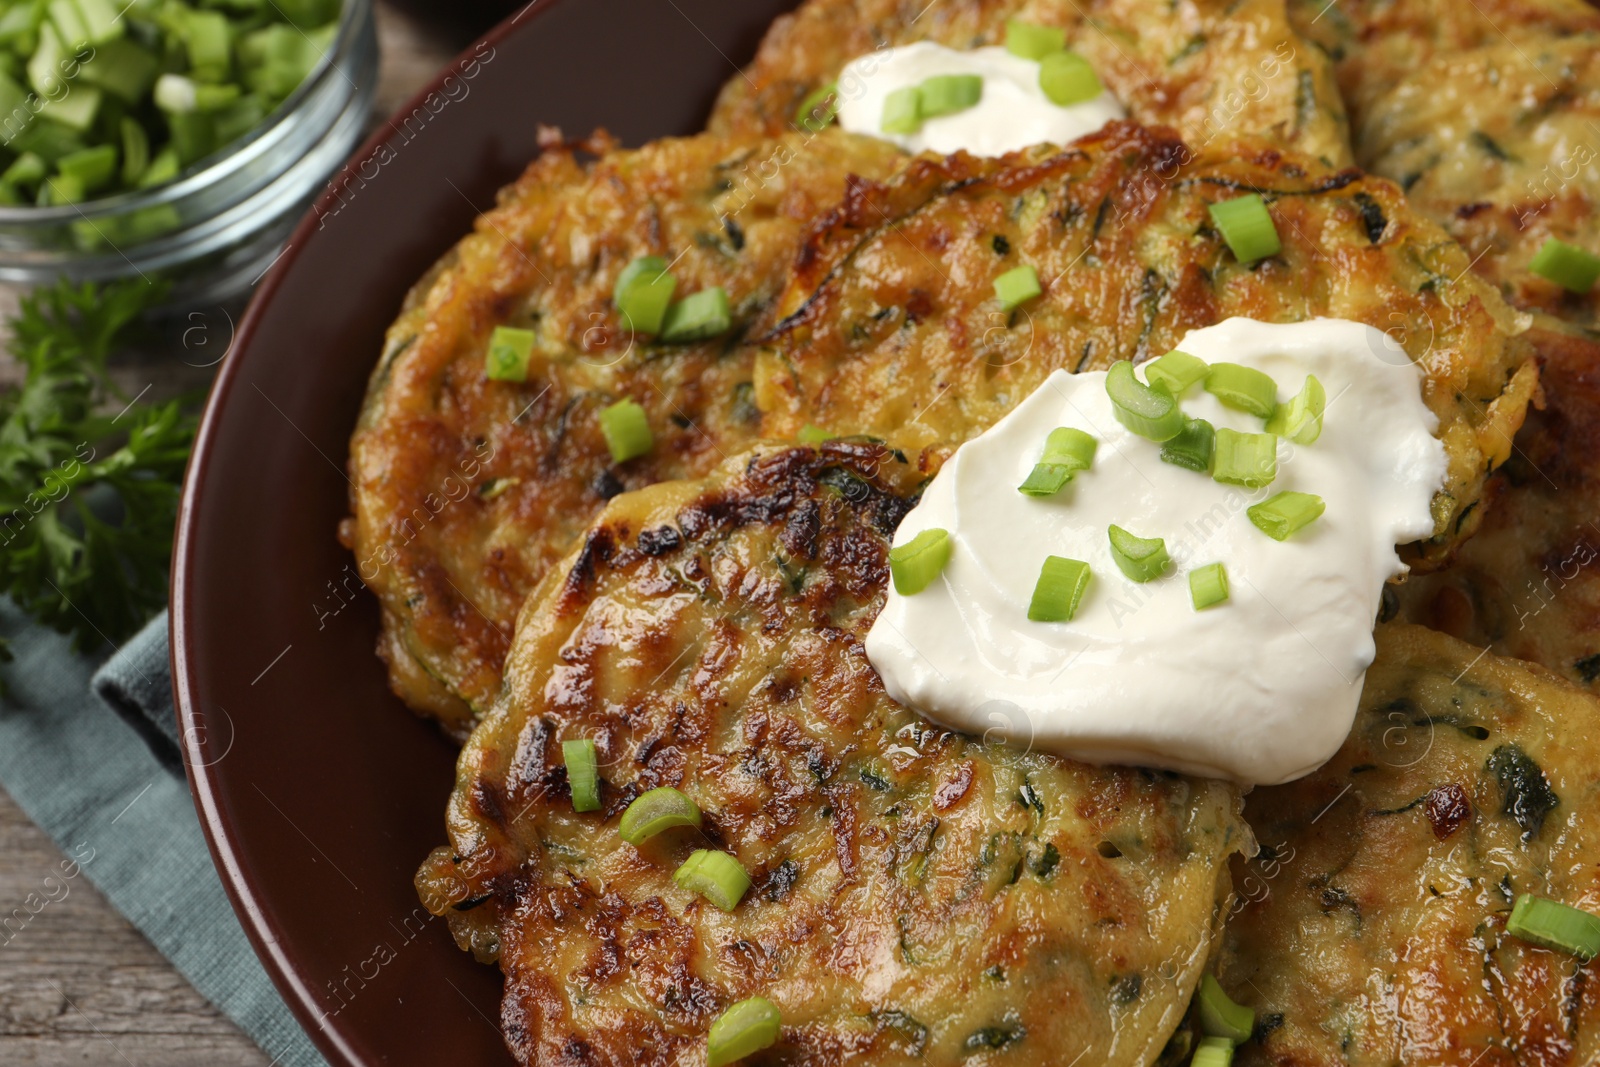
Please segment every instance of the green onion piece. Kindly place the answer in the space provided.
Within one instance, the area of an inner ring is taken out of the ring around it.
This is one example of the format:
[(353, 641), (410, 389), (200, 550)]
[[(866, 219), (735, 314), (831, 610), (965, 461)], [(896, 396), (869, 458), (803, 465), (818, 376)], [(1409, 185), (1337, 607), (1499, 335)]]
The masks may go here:
[(535, 339), (534, 333), (529, 330), (503, 326), (498, 326), (492, 332), (485, 361), (486, 375), (490, 380), (512, 381), (521, 382), (526, 380), (531, 352)]
[(1044, 26), (1013, 19), (1007, 21), (1005, 32), (1005, 47), (1007, 51), (1022, 58), (1037, 61), (1052, 53), (1064, 50), (1066, 42), (1065, 30), (1058, 27)]
[(982, 76), (971, 74), (932, 75), (919, 85), (921, 118), (927, 119), (955, 113), (969, 109), (980, 102), (983, 90)]
[(837, 435), (833, 434), (821, 427), (808, 423), (802, 427), (799, 433), (799, 441), (803, 444), (814, 446), (835, 439)]
[(58, 175), (47, 178), (39, 189), (39, 203), (43, 206), (60, 206), (79, 203), (87, 198), (87, 193), (76, 179)]
[(679, 886), (703, 896), (724, 912), (732, 912), (753, 882), (737, 859), (723, 852), (710, 850), (697, 850), (675, 871), (674, 880)]
[(707, 1067), (723, 1067), (777, 1043), (780, 1034), (781, 1016), (776, 1006), (763, 997), (755, 996), (732, 1005), (713, 1023), (708, 1034)]
[(117, 171), (117, 148), (108, 144), (80, 150), (69, 154), (56, 161), (59, 175), (77, 180), (87, 193), (92, 193), (111, 182)]
[(69, 54), (52, 22), (47, 21), (40, 24), (37, 45), (26, 65), (28, 81), (35, 91), (47, 98), (55, 96), (59, 87), (66, 88), (61, 73), (61, 64)]
[(648, 453), (653, 449), (654, 442), (645, 411), (642, 406), (632, 399), (624, 398), (599, 411), (599, 420), (602, 432), (614, 462), (620, 464)]
[(138, 182), (140, 188), (150, 188), (172, 180), (180, 173), (181, 165), (176, 150), (170, 145), (158, 152), (151, 160)]
[(620, 305), (624, 295), (634, 284), (666, 272), (670, 266), (662, 256), (648, 255), (635, 258), (620, 272), (613, 286), (613, 303)]
[(940, 574), (948, 562), (952, 552), (952, 543), (946, 530), (934, 528), (921, 531), (907, 543), (891, 548), (888, 554), (893, 585), (896, 592), (902, 595), (914, 595), (926, 589)]
[(921, 95), (919, 87), (909, 86), (892, 91), (885, 99), (880, 120), (880, 132), (895, 134), (910, 134), (918, 132), (921, 128), (923, 116)]
[(588, 812), (600, 809), (597, 750), (594, 740), (582, 739), (562, 742), (563, 756), (569, 782), (574, 810), (578, 812)]
[(1163, 443), (1160, 455), (1161, 461), (1202, 473), (1210, 472), (1215, 446), (1215, 430), (1211, 423), (1203, 419), (1186, 419), (1183, 430), (1175, 437)]
[(159, 71), (159, 59), (149, 51), (131, 40), (120, 38), (96, 46), (93, 58), (82, 64), (79, 75), (82, 80), (101, 88), (129, 104), (138, 104), (149, 90)]
[(1315, 376), (1308, 375), (1300, 392), (1286, 404), (1280, 404), (1265, 426), (1268, 431), (1303, 445), (1313, 444), (1321, 434), (1326, 403), (1326, 396), (1324, 388)]
[(124, 184), (130, 186), (136, 185), (148, 168), (150, 161), (148, 136), (143, 127), (135, 120), (126, 116), (121, 119), (119, 132), (122, 146), (122, 161), (121, 178)]
[(1040, 295), (1042, 291), (1035, 268), (1030, 265), (1023, 265), (999, 275), (993, 282), (994, 292), (1001, 305), (1003, 311), (1009, 311)]
[(794, 118), (795, 123), (799, 128), (812, 133), (819, 132), (835, 121), (839, 108), (839, 102), (836, 83), (829, 83), (814, 90), (805, 97), (797, 108)]
[(42, 158), (31, 152), (25, 152), (0, 174), (0, 181), (11, 186), (23, 185), (33, 187), (37, 186), (46, 177), (47, 165)]
[(636, 798), (624, 812), (619, 825), (619, 834), (626, 842), (638, 846), (649, 838), (669, 828), (683, 826), (699, 827), (702, 822), (701, 810), (692, 800), (673, 787), (663, 786), (648, 791)]
[(1575, 955), (1587, 960), (1600, 954), (1600, 916), (1559, 902), (1526, 894), (1517, 897), (1507, 924), (1507, 932), (1520, 939), (1542, 947)]
[(1090, 469), (1097, 446), (1096, 439), (1083, 431), (1074, 428), (1062, 427), (1051, 431), (1047, 438), (1043, 456), (1018, 489), (1026, 495), (1047, 496), (1053, 495), (1066, 485), (1077, 471)]
[(1219, 428), (1216, 432), (1211, 471), (1213, 479), (1219, 482), (1257, 488), (1269, 485), (1276, 479), (1276, 449), (1277, 439), (1274, 435), (1239, 432), (1228, 428)]
[[(614, 288), (614, 301), (625, 327), (636, 333), (658, 334), (662, 332), (677, 285), (676, 277), (665, 270), (665, 262), (658, 257), (650, 256), (637, 259), (625, 269)], [(637, 270), (642, 263), (647, 265)]]
[(1181, 351), (1173, 350), (1143, 366), (1146, 381), (1153, 386), (1162, 386), (1175, 397), (1179, 397), (1191, 386), (1206, 379), (1209, 366), (1204, 360)]
[(1054, 104), (1065, 107), (1093, 100), (1103, 92), (1103, 87), (1093, 68), (1084, 57), (1072, 51), (1059, 51), (1041, 58), (1040, 65), (1039, 85), (1046, 97)]
[(192, 75), (196, 80), (214, 83), (221, 82), (229, 73), (231, 52), (229, 28), (226, 18), (221, 12), (199, 10), (189, 12), (183, 21), (183, 37), (190, 60)]
[[(1199, 994), (1199, 1013), (1202, 1029), (1208, 1037), (1223, 1039), (1233, 1044), (1241, 1043), (1249, 1039), (1254, 1029), (1255, 1013), (1253, 1009), (1237, 1004), (1228, 997), (1215, 977), (1207, 973), (1202, 978)], [(1223, 591), (1221, 599), (1226, 599), (1226, 581), (1224, 577)], [(1220, 563), (1211, 565), (1220, 569)]]
[(1116, 419), (1135, 434), (1157, 442), (1164, 442), (1178, 435), (1184, 429), (1185, 419), (1172, 394), (1161, 388), (1149, 386), (1139, 381), (1130, 362), (1123, 360), (1112, 364), (1107, 373), (1106, 386)]
[(1233, 363), (1220, 362), (1211, 365), (1205, 377), (1205, 389), (1214, 395), (1226, 406), (1268, 419), (1275, 413), (1277, 406), (1277, 385), (1270, 375), (1256, 369)]
[(1247, 263), (1277, 254), (1281, 249), (1281, 241), (1264, 201), (1259, 194), (1253, 193), (1209, 205), (1210, 217), (1239, 262)]
[(1234, 1044), (1225, 1038), (1207, 1037), (1200, 1041), (1190, 1062), (1190, 1067), (1231, 1067), (1234, 1053)]
[(79, 132), (86, 132), (93, 126), (103, 99), (102, 91), (92, 86), (80, 85), (64, 95), (55, 99), (45, 101), (38, 113), (41, 118), (46, 118)]
[(1283, 541), (1321, 516), (1325, 510), (1325, 502), (1318, 496), (1301, 492), (1285, 491), (1247, 509), (1247, 514), (1251, 522), (1274, 540)]
[(1529, 264), (1532, 272), (1576, 293), (1587, 293), (1600, 277), (1600, 257), (1578, 247), (1551, 237), (1541, 247)]
[(1171, 561), (1162, 538), (1141, 538), (1114, 524), (1109, 527), (1109, 538), (1113, 558), (1120, 570), (1133, 581), (1143, 583), (1159, 577), (1168, 569)]
[(731, 325), (731, 312), (727, 291), (718, 285), (690, 295), (672, 304), (668, 309), (660, 331), (661, 340), (671, 343), (686, 343), (712, 338), (727, 332)]
[(1051, 555), (1046, 557), (1028, 608), (1028, 618), (1033, 621), (1046, 622), (1067, 622), (1074, 617), (1091, 577), (1091, 569), (1087, 562)]

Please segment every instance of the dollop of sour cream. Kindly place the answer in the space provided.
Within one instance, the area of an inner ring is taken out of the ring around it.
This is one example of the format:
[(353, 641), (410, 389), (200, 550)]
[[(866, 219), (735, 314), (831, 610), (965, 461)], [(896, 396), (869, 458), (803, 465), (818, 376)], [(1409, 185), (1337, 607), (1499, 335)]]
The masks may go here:
[[(1039, 64), (994, 46), (961, 52), (927, 41), (865, 54), (847, 65), (838, 80), (838, 122), (846, 131), (883, 138), (912, 153), (929, 150), (946, 155), (962, 149), (977, 156), (998, 156), (1042, 143), (1065, 144), (1126, 115), (1119, 102), (1106, 91), (1090, 101), (1063, 107), (1049, 100), (1039, 86)], [(919, 132), (907, 134), (886, 133), (880, 128), (885, 100), (896, 89), (918, 85), (931, 76), (974, 73), (984, 79), (981, 102), (965, 111), (925, 120)]]
[[(1091, 762), (1145, 765), (1256, 784), (1278, 784), (1310, 773), (1338, 751), (1353, 723), (1364, 674), (1376, 653), (1372, 631), (1385, 580), (1405, 572), (1394, 546), (1432, 534), (1431, 500), (1447, 473), (1435, 417), (1421, 401), (1420, 371), (1391, 339), (1364, 324), (1330, 318), (1279, 326), (1236, 318), (1189, 334), (1177, 347), (1204, 360), (1241, 363), (1272, 375), (1284, 402), (1314, 373), (1327, 391), (1324, 429), (1310, 446), (1279, 439), (1277, 480), (1252, 491), (1159, 460), (1160, 446), (1131, 433), (1115, 419), (1102, 373), (1054, 373), (1007, 417), (956, 451), (897, 530), (897, 545), (932, 527), (948, 530), (954, 550), (938, 581), (913, 596), (890, 593), (865, 645), (891, 696), (948, 727)], [(1099, 440), (1094, 463), (1052, 498), (1027, 497), (1016, 489), (1039, 458), (1048, 432), (1061, 425), (1086, 430)], [(1093, 574), (1075, 617), (1066, 623), (1032, 622), (1026, 612), (1046, 554), (1086, 561)], [(1318, 494), (1327, 504), (1323, 516), (1282, 543), (1252, 525), (1246, 508), (1285, 489)], [(1140, 537), (1163, 537), (1174, 564), (1165, 576), (1140, 585), (1123, 576), (1110, 554), (1107, 529), (1113, 522)], [(1179, 399), (1186, 415), (1243, 431), (1263, 432), (1262, 419), (1227, 408), (1196, 384)], [(1229, 601), (1199, 612), (1192, 607), (1187, 573), (1220, 560), (1232, 587)]]

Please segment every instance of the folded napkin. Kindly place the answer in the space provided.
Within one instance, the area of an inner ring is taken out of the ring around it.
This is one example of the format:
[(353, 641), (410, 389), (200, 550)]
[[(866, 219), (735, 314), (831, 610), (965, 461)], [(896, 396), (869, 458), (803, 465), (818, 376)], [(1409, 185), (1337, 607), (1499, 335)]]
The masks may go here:
[(106, 661), (73, 652), (67, 638), (31, 623), (8, 598), (0, 598), (0, 636), (9, 639), (16, 661), (0, 670), (8, 693), (0, 700), (0, 785), (61, 848), (80, 862), (83, 875), (212, 1003), (237, 1024), (281, 1067), (325, 1067), (325, 1063), (282, 1001), (249, 944), (214, 869), (183, 774), (168, 662), (167, 615), (163, 613)]

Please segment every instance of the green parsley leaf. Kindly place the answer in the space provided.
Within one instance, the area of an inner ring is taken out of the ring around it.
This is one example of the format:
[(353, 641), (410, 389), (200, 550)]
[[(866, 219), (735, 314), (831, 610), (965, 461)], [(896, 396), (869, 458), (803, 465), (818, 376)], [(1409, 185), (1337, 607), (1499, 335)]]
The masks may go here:
[(197, 423), (176, 401), (127, 405), (106, 374), (106, 359), (144, 312), (164, 296), (164, 286), (133, 280), (98, 286), (60, 282), (24, 297), (12, 325), (11, 353), (26, 371), (22, 387), (0, 394), (0, 589), (36, 620), (70, 636), (83, 651), (126, 639), (165, 605), (172, 543), (180, 486)]

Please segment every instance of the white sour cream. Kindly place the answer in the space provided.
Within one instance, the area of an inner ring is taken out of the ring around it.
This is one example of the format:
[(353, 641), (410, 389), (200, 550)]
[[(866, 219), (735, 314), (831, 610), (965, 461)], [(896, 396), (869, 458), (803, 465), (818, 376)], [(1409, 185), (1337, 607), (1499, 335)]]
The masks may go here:
[[(945, 155), (960, 150), (990, 158), (1042, 143), (1065, 144), (1125, 116), (1123, 108), (1107, 91), (1084, 103), (1063, 107), (1051, 102), (1039, 87), (1039, 63), (1010, 54), (1004, 47), (987, 47), (962, 52), (926, 41), (864, 55), (848, 64), (838, 79), (838, 121), (846, 131), (888, 139), (909, 152), (931, 151)], [(976, 74), (985, 79), (980, 103), (964, 111), (927, 120), (916, 134), (892, 134), (881, 131), (884, 100), (897, 89), (917, 85), (933, 75)]]
[[(1136, 436), (1115, 420), (1102, 373), (1056, 373), (993, 428), (957, 449), (900, 527), (897, 544), (928, 528), (946, 528), (954, 541), (951, 559), (937, 582), (912, 597), (891, 591), (865, 645), (891, 696), (947, 726), (1091, 762), (1145, 765), (1257, 784), (1276, 784), (1308, 774), (1333, 755), (1348, 735), (1374, 645), (1372, 631), (1384, 581), (1405, 571), (1394, 546), (1432, 534), (1431, 499), (1445, 479), (1446, 459), (1434, 416), (1421, 401), (1420, 372), (1389, 337), (1360, 323), (1328, 319), (1278, 326), (1237, 318), (1189, 334), (1178, 347), (1209, 362), (1237, 362), (1271, 374), (1285, 402), (1315, 373), (1329, 397), (1323, 431), (1312, 446), (1279, 440), (1277, 479), (1267, 489), (1245, 490), (1159, 460), (1159, 446)], [(1077, 426), (1099, 439), (1094, 465), (1053, 498), (1026, 497), (1016, 489), (1036, 462), (1050, 429)], [(1094, 574), (1073, 621), (1032, 623), (1026, 611), (1044, 559), (1052, 554), (1089, 562)], [(1250, 522), (1245, 508), (1284, 489), (1315, 493), (1326, 501), (1325, 515), (1284, 542), (1273, 541)], [(1107, 527), (1115, 523), (1142, 537), (1163, 537), (1174, 564), (1165, 577), (1140, 585), (1123, 576), (1110, 555)], [(1187, 573), (1217, 560), (1226, 564), (1232, 599), (1202, 612), (1192, 608)], [(1239, 430), (1262, 432), (1262, 420), (1224, 407), (1196, 384), (1180, 398), (1184, 413)]]

